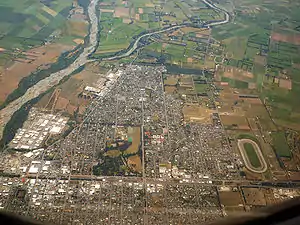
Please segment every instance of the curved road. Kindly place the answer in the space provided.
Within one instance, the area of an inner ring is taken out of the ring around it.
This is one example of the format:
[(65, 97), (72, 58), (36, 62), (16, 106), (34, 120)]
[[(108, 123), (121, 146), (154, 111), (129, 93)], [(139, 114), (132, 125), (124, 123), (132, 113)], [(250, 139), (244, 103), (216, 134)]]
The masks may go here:
[(45, 92), (52, 87), (58, 84), (62, 79), (70, 74), (80, 67), (84, 65), (88, 62), (88, 57), (92, 52), (96, 50), (99, 29), (98, 26), (98, 19), (96, 13), (96, 6), (99, 0), (92, 0), (88, 8), (88, 14), (90, 21), (90, 31), (89, 44), (73, 63), (66, 68), (62, 70), (52, 74), (48, 77), (40, 81), (35, 85), (29, 88), (24, 95), (17, 99), (13, 101), (6, 107), (0, 111), (0, 139), (2, 139), (4, 127), (8, 122), (13, 114), (18, 110), (26, 103), (31, 100), (37, 97), (41, 94)]
[[(257, 173), (263, 173), (267, 171), (267, 164), (257, 143), (249, 139), (241, 139), (239, 140), (238, 141), (238, 147), (241, 154), (246, 167), (246, 168), (252, 172)], [(244, 147), (244, 143), (245, 144), (248, 143), (252, 144), (252, 145), (259, 160), (261, 165), (259, 168), (257, 168), (253, 166), (252, 165)]]

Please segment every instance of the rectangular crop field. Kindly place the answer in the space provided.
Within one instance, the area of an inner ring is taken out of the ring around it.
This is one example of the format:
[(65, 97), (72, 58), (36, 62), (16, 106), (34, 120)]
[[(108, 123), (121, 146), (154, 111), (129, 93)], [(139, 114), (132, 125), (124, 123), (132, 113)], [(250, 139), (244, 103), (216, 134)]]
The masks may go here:
[(285, 133), (283, 132), (274, 132), (271, 134), (273, 141), (273, 145), (275, 150), (278, 155), (278, 156), (283, 157), (291, 157), (291, 152), (286, 140)]

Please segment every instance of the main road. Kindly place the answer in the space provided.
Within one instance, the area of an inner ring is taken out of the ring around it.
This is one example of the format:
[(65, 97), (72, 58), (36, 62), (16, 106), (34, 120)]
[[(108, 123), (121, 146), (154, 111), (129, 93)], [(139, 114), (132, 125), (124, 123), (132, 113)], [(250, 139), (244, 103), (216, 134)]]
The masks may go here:
[(66, 68), (57, 72), (52, 74), (46, 78), (40, 81), (36, 84), (28, 89), (24, 95), (15, 100), (8, 104), (5, 108), (0, 111), (0, 140), (3, 136), (3, 132), (4, 128), (11, 118), (14, 113), (21, 108), (24, 104), (37, 97), (41, 94), (45, 92), (52, 87), (56, 85), (65, 77), (69, 75), (77, 69), (84, 65), (89, 61), (88, 56), (93, 53), (96, 49), (97, 44), (99, 40), (98, 39), (99, 26), (98, 25), (99, 21), (96, 12), (96, 6), (100, 0), (91, 0), (91, 1), (88, 7), (88, 15), (90, 22), (89, 38), (89, 42), (82, 52), (75, 61)]

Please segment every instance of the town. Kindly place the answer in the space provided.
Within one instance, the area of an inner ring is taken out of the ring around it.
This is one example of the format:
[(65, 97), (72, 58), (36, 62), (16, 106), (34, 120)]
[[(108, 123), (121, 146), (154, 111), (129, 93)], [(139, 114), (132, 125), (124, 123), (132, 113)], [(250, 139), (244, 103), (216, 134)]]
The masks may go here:
[(298, 2), (237, 1), (193, 0), (111, 0), (29, 0), (11, 0), (0, 4), (0, 10), (3, 15), (0, 24), (0, 210), (47, 223), (60, 224), (191, 224), (207, 224), (228, 217), (242, 217), (300, 196), (300, 110), (299, 106), (300, 40)]
[[(267, 182), (262, 180), (254, 182), (241, 175), (246, 165), (254, 162), (245, 160), (237, 151), (233, 151), (217, 108), (200, 102), (200, 96), (193, 92), (194, 81), (188, 75), (168, 75), (164, 66), (155, 67), (132, 65), (125, 65), (116, 71), (109, 72), (110, 77), (114, 77), (113, 82), (109, 83), (109, 89), (103, 88), (103, 93), (93, 99), (80, 125), (74, 128), (66, 138), (59, 139), (51, 145), (27, 152), (17, 152), (1, 156), (1, 167), (4, 175), (1, 179), (1, 208), (38, 219), (66, 224), (73, 222), (95, 224), (100, 222), (111, 224), (134, 223), (159, 224), (176, 223), (194, 224), (217, 219), (230, 214), (234, 211), (248, 211), (254, 208), (267, 205), (298, 196), (299, 191), (291, 186), (275, 180)], [(186, 94), (165, 91), (175, 83), (179, 83), (176, 87)], [(43, 115), (44, 120), (34, 117), (41, 125), (34, 128), (43, 127), (49, 116)], [(19, 133), (24, 132), (23, 136), (32, 131), (22, 128)], [(248, 172), (260, 175), (261, 171)], [(50, 131), (59, 129), (49, 127)]]

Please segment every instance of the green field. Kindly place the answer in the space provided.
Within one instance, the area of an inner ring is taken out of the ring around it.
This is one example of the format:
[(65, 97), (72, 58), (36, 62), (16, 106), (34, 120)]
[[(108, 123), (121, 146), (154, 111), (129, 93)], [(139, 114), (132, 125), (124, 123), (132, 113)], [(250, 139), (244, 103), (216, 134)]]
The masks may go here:
[(228, 82), (231, 87), (233, 87), (241, 89), (247, 89), (248, 87), (248, 83), (244, 81), (237, 80), (225, 77), (222, 77), (222, 82)]
[(300, 110), (299, 98), (300, 92), (300, 87), (297, 81), (292, 80), (292, 90), (288, 90), (281, 88), (274, 84), (270, 83), (264, 82), (264, 91), (261, 95), (268, 100), (266, 103), (272, 107), (271, 114), (275, 121), (281, 121), (281, 125), (285, 126), (284, 121), (295, 124), (293, 128), (296, 130), (300, 130), (300, 123), (299, 125), (300, 118), (299, 114)]
[[(0, 30), (1, 34), (5, 34), (4, 37), (10, 37), (22, 39), (23, 38), (41, 38), (43, 41), (43, 38), (47, 38), (52, 30), (55, 30), (67, 16), (72, 4), (72, 0), (59, 1), (57, 0), (53, 1), (47, 6), (38, 0), (26, 0), (22, 1), (14, 0), (8, 1), (0, 1)], [(5, 46), (5, 45), (1, 47), (10, 47), (12, 46)], [(53, 12), (53, 15), (49, 14)]]
[[(242, 0), (234, 2), (235, 14), (233, 22), (212, 29), (212, 36), (223, 43), (225, 47), (224, 53), (228, 61), (224, 64), (239, 68), (253, 73), (254, 77), (251, 81), (256, 84), (256, 92), (267, 105), (270, 109), (270, 113), (276, 124), (281, 127), (281, 126), (300, 131), (300, 106), (299, 102), (300, 88), (299, 81), (300, 83), (300, 43), (297, 41), (300, 36), (300, 28), (296, 21), (300, 20), (299, 7), (299, 3), (293, 0), (287, 4), (284, 0), (266, 2), (262, 0)], [(222, 81), (226, 81), (233, 87), (241, 89), (248, 89), (247, 84), (236, 80), (222, 77)], [(292, 85), (292, 90), (275, 82), (275, 78), (282, 79), (291, 79)], [(272, 79), (267, 79), (266, 74)]]
[(199, 93), (203, 93), (207, 92), (208, 86), (208, 84), (195, 84), (195, 88), (198, 94)]
[(258, 168), (262, 166), (256, 153), (254, 148), (252, 144), (249, 143), (245, 143), (244, 146), (244, 148), (249, 159), (252, 166), (256, 168)]
[(111, 13), (111, 15), (106, 14), (104, 18), (102, 15), (100, 22), (101, 26), (100, 41), (96, 54), (97, 56), (97, 52), (113, 52), (113, 53), (127, 48), (132, 40), (132, 36), (133, 37), (138, 34), (145, 30), (144, 28), (136, 24), (127, 24), (122, 22), (124, 21), (120, 18), (113, 18)]
[[(179, 0), (166, 2), (145, 0), (146, 1), (133, 0), (129, 0), (125, 3), (124, 1), (118, 0), (113, 3), (109, 4), (111, 2), (104, 0), (107, 4), (104, 6), (106, 11), (101, 13), (100, 24), (101, 29), (100, 36), (100, 44), (94, 56), (97, 58), (109, 55), (113, 55), (118, 52), (125, 49), (133, 42), (137, 35), (148, 31), (155, 30), (175, 24), (181, 24), (188, 21), (193, 22), (199, 20), (199, 16), (203, 16), (202, 20), (216, 20), (221, 18), (223, 14), (210, 9), (205, 9), (203, 3), (190, 0), (183, 2)], [(141, 48), (137, 62), (150, 62), (157, 61), (169, 64), (180, 65), (180, 67), (200, 68), (204, 63), (201, 59), (200, 49), (197, 49), (197, 40), (188, 40), (192, 37), (195, 38), (197, 34), (193, 31), (190, 32), (181, 32), (170, 36), (170, 32), (158, 35), (152, 40), (146, 40), (147, 44)], [(207, 45), (206, 40), (201, 40), (205, 43), (202, 49), (203, 52)], [(160, 43), (164, 43), (164, 47), (157, 47), (157, 44), (163, 45)], [(191, 10), (192, 5), (199, 10)], [(107, 10), (113, 10), (109, 13)]]
[(15, 49), (27, 50), (33, 47), (42, 45), (52, 33), (63, 27), (68, 18), (69, 12), (72, 6), (72, 0), (66, 0), (62, 1), (56, 0), (51, 1), (29, 0), (9, 0), (9, 1), (0, 1), (0, 47), (6, 50), (5, 54), (0, 54), (0, 66), (5, 64), (13, 57)]
[(272, 132), (271, 137), (272, 135), (273, 145), (273, 146), (275, 150), (277, 155), (281, 157), (292, 157), (290, 149), (287, 143), (286, 137), (284, 132)]

